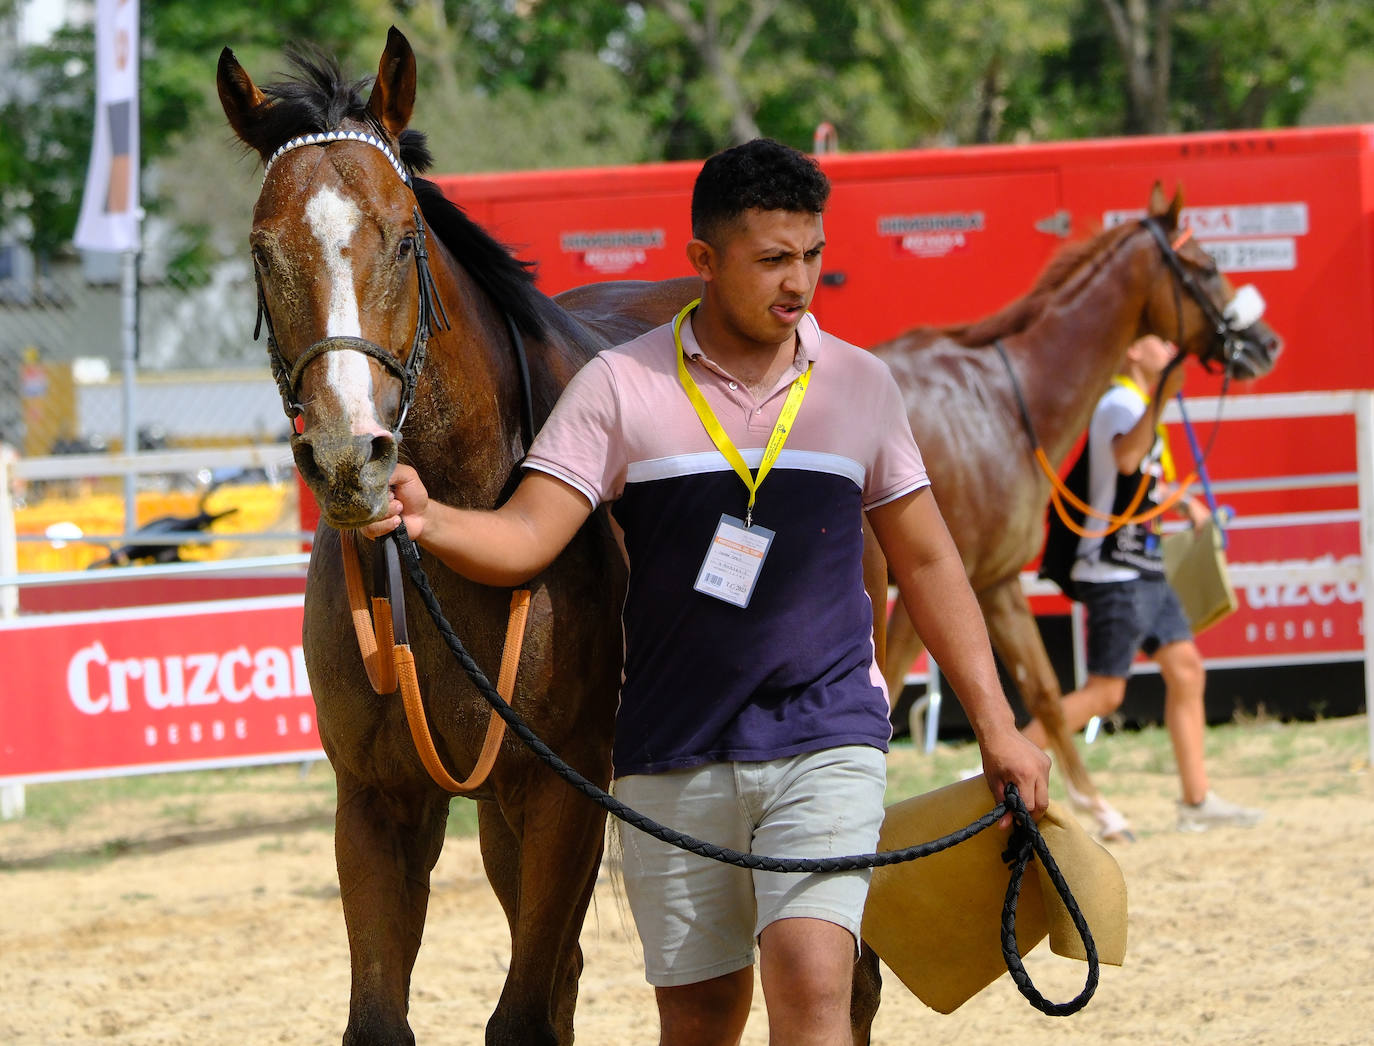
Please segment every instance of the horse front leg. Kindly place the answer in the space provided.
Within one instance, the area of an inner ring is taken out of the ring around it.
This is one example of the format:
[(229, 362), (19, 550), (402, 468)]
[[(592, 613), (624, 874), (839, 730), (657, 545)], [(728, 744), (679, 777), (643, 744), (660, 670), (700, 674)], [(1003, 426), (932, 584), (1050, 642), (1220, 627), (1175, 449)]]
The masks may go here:
[(1015, 683), (1028, 712), (1044, 726), (1051, 749), (1066, 777), (1066, 785), (1074, 804), (1092, 814), (1103, 839), (1128, 839), (1132, 837), (1126, 818), (1103, 798), (1094, 785), (1066, 724), (1061, 703), (1063, 695), (1027, 599), (1021, 588), (1018, 576), (978, 593), (992, 643)]
[(431, 792), (418, 799), (398, 799), (336, 767), (337, 791), (335, 854), (350, 952), (351, 980), (349, 1019), (342, 1041), (345, 1046), (413, 1046), (415, 1040), (407, 1020), (410, 979), (422, 937), (428, 904), (430, 875), (442, 849), (449, 802), (448, 796)]
[(597, 878), (603, 843), (604, 811), (541, 766), (534, 766), (520, 791), (523, 799), (518, 809), (502, 811), (493, 803), (483, 803), (479, 813), (483, 860), (489, 880), (506, 914), (511, 930), (511, 963), (503, 991), (485, 1032), (487, 1046), (563, 1046), (573, 1043), (573, 1020), (583, 959), (578, 938)]

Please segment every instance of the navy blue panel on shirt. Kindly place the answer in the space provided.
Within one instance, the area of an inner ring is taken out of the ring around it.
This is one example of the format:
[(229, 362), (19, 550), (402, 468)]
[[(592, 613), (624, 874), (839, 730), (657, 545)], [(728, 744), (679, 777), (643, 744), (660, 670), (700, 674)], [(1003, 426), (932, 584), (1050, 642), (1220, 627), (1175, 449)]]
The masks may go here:
[(872, 607), (862, 584), (862, 492), (851, 478), (830, 472), (775, 466), (759, 489), (753, 521), (777, 532), (748, 608), (740, 608), (692, 589), (722, 513), (743, 518), (748, 495), (743, 484), (721, 459), (719, 470), (630, 482), (611, 510), (626, 534), (631, 575), (624, 615), (627, 655), (614, 751), (616, 775), (653, 772), (724, 760), (767, 760), (843, 744), (868, 744), (886, 751), (891, 731), (886, 697), (873, 680)]

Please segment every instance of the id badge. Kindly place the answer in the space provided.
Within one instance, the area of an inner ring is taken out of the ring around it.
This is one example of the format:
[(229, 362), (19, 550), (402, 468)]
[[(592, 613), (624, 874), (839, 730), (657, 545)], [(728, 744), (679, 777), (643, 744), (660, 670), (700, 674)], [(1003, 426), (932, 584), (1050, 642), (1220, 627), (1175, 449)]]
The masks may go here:
[(765, 558), (776, 532), (757, 525), (747, 528), (742, 520), (723, 514), (694, 584), (696, 591), (743, 608), (748, 606)]

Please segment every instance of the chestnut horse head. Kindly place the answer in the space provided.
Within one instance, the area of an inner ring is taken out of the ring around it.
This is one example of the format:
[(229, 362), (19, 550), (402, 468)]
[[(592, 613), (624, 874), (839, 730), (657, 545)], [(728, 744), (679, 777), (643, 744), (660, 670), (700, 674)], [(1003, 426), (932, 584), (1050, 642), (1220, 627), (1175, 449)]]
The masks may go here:
[[(387, 481), (398, 458), (401, 428), (417, 398), (431, 340), (449, 342), (470, 368), (497, 351), (507, 356), (493, 365), (504, 377), (511, 367), (506, 339), (544, 330), (529, 271), (444, 199), (435, 185), (417, 176), (431, 162), (421, 134), (407, 129), (415, 99), (416, 67), (413, 52), (402, 34), (392, 29), (369, 95), (363, 100), (359, 84), (345, 81), (332, 61), (293, 55), (301, 77), (260, 89), (226, 48), (220, 58), (217, 82), (223, 108), (234, 131), (264, 162), (264, 182), (254, 210), (250, 243), (259, 296), (259, 327), (266, 325), (269, 357), (288, 415), (294, 420), (293, 449), (298, 468), (318, 501), (325, 521), (335, 527), (356, 527), (377, 517), (386, 505)], [(471, 382), (466, 394), (515, 409), (502, 428), (485, 425), (484, 442), (518, 443), (521, 407), (496, 388), (494, 374), (451, 373), (446, 379)], [(484, 472), (507, 472), (518, 451), (477, 463)], [(481, 256), (452, 262), (465, 246)], [(436, 213), (445, 224), (440, 237), (432, 234)]]
[(1265, 376), (1273, 367), (1282, 348), (1282, 339), (1263, 321), (1264, 301), (1252, 284), (1236, 289), (1219, 269), (1214, 259), (1199, 245), (1188, 230), (1180, 230), (1181, 190), (1167, 203), (1161, 186), (1156, 182), (1142, 226), (1149, 232), (1172, 279), (1155, 287), (1142, 320), (1142, 332), (1156, 331), (1176, 342), (1182, 352), (1194, 355), (1209, 369), (1223, 369), (1229, 377), (1247, 379)]

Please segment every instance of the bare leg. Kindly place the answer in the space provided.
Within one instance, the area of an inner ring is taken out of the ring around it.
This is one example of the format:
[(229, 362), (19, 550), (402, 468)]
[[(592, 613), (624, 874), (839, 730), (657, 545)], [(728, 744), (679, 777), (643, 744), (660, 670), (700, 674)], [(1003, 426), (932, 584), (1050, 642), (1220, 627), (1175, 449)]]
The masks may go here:
[(655, 989), (661, 1028), (660, 1046), (738, 1046), (750, 1012), (755, 971), (751, 966), (726, 975), (687, 985)]
[(835, 1046), (852, 1043), (850, 1016), (851, 988), (854, 974), (855, 940), (848, 930), (834, 923), (814, 918), (784, 918), (767, 925), (760, 936), (760, 978), (768, 1010), (770, 1042), (774, 1046)]
[(1191, 640), (1163, 645), (1155, 654), (1166, 686), (1165, 705), (1165, 723), (1171, 739), (1180, 779), (1183, 801), (1192, 804), (1201, 803), (1206, 796), (1209, 786), (1204, 754), (1205, 720), (1205, 669), (1198, 649)]
[[(1126, 680), (1122, 678), (1090, 675), (1083, 687), (1065, 696), (1061, 703), (1065, 728), (1071, 734), (1076, 734), (1094, 717), (1106, 718), (1114, 713), (1124, 700)], [(1048, 748), (1049, 740), (1044, 725), (1037, 719), (1032, 719), (1023, 730), (1024, 734), (1041, 748)]]

